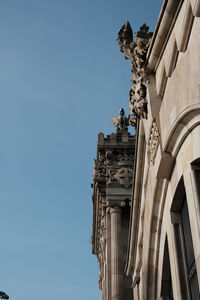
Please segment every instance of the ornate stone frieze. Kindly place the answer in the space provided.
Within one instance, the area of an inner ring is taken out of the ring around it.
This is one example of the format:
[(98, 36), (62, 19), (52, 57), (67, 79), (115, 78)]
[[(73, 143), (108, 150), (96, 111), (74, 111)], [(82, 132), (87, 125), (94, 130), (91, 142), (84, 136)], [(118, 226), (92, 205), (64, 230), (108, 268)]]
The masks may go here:
[[(132, 183), (131, 178), (132, 180), (132, 175), (131, 171), (133, 167), (133, 162), (134, 156), (133, 149), (120, 148), (116, 149), (112, 149), (108, 148), (110, 149), (99, 151), (97, 158), (94, 162), (93, 178), (94, 182), (105, 182), (105, 186), (117, 185), (121, 185), (126, 188), (126, 189), (130, 187)], [(127, 141), (129, 136), (127, 131), (122, 133), (127, 135)]]
[(122, 152), (124, 153), (119, 153), (118, 156), (118, 165), (121, 166), (129, 166), (133, 167), (133, 163), (134, 155), (130, 153), (126, 152)]
[(155, 121), (153, 121), (151, 129), (150, 137), (149, 142), (149, 151), (151, 154), (151, 162), (154, 162), (154, 159), (156, 155), (159, 143), (160, 131)]
[(100, 181), (105, 180), (106, 174), (105, 157), (100, 151), (98, 159), (94, 159), (94, 163), (93, 176), (92, 175), (93, 180), (97, 182)]
[(123, 150), (124, 151), (116, 151), (115, 155), (113, 155), (113, 164), (106, 164), (106, 184), (107, 186), (119, 184), (126, 188), (126, 189), (130, 187), (132, 183), (132, 176), (133, 160), (134, 156), (132, 152), (130, 153), (127, 152)]
[(146, 64), (146, 57), (147, 53), (150, 43), (152, 35), (152, 32), (148, 32), (149, 27), (144, 24), (139, 31), (135, 33), (135, 41), (133, 41), (133, 34), (132, 29), (128, 21), (122, 26), (122, 27), (118, 33), (118, 43), (120, 47), (120, 51), (125, 54), (125, 59), (129, 59), (131, 64), (131, 70), (134, 74), (132, 78), (131, 77), (132, 86), (129, 93), (129, 101), (130, 115), (134, 117), (129, 123), (134, 126), (136, 125), (136, 120), (140, 118), (147, 118), (147, 108), (146, 89), (147, 81), (146, 77), (147, 71), (145, 64)]

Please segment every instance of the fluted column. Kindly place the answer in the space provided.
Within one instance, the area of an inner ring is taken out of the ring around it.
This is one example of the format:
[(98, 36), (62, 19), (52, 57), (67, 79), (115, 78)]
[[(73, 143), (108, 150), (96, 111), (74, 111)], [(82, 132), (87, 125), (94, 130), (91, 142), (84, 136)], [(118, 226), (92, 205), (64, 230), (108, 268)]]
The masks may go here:
[(121, 208), (117, 206), (113, 206), (110, 211), (111, 217), (111, 300), (122, 300), (122, 283), (123, 279), (122, 260), (122, 243), (120, 242), (121, 226)]

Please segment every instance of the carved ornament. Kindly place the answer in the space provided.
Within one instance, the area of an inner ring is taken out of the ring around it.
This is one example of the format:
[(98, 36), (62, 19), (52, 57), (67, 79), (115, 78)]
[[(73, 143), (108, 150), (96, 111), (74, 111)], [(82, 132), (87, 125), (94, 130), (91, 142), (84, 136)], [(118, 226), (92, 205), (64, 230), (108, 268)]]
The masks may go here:
[(122, 185), (127, 189), (132, 185), (133, 175), (133, 170), (128, 168), (122, 168), (117, 171), (117, 172), (114, 176), (115, 179)]
[(154, 161), (157, 151), (159, 143), (160, 131), (155, 121), (153, 121), (151, 129), (150, 137), (149, 142), (149, 151), (151, 155), (151, 162), (155, 162)]
[(152, 32), (148, 32), (149, 27), (144, 24), (139, 31), (135, 33), (135, 41), (133, 41), (133, 32), (128, 20), (122, 27), (118, 33), (118, 43), (120, 47), (120, 51), (125, 54), (125, 59), (129, 59), (131, 64), (131, 70), (134, 74), (131, 80), (132, 86), (129, 95), (129, 101), (130, 115), (134, 117), (129, 123), (134, 126), (136, 125), (136, 120), (142, 118), (147, 119), (147, 108), (146, 89), (147, 81), (146, 77), (147, 71), (145, 66), (146, 62), (146, 57), (147, 53), (150, 43), (152, 35)]
[(126, 202), (125, 201), (115, 200), (108, 200), (107, 205), (108, 208), (111, 208), (116, 206), (119, 207), (125, 207), (126, 206)]
[(130, 124), (131, 116), (130, 118), (130, 114), (127, 118), (125, 115), (124, 109), (122, 107), (119, 112), (119, 117), (117, 118), (111, 114), (110, 115), (112, 119), (112, 121), (114, 125), (119, 131), (126, 130), (127, 130), (127, 128)]
[(99, 160), (94, 159), (94, 163), (93, 176), (92, 175), (93, 180), (97, 182), (100, 181), (105, 180), (106, 174), (105, 158), (100, 152), (98, 159)]

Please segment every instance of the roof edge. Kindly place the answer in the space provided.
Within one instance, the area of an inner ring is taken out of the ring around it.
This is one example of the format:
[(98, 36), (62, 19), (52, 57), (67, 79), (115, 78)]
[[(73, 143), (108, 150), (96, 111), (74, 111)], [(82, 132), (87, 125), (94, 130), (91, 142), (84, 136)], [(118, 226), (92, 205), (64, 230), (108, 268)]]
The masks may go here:
[(182, 5), (184, 0), (164, 0), (161, 9), (155, 29), (149, 49), (147, 55), (147, 68), (153, 71), (155, 70), (159, 62), (161, 57), (164, 50), (170, 34), (175, 22), (179, 11)]

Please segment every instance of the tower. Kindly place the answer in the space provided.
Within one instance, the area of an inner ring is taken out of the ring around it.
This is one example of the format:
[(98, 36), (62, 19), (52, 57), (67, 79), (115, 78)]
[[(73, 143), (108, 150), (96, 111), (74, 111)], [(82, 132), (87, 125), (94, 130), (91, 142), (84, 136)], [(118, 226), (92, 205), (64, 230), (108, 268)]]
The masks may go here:
[(99, 266), (99, 286), (102, 292), (102, 300), (128, 300), (132, 299), (131, 283), (124, 273), (126, 262), (130, 213), (130, 207), (132, 190), (133, 174), (134, 153), (135, 137), (128, 132), (127, 126), (130, 119), (125, 117), (123, 108), (121, 109), (118, 118), (112, 117), (114, 123), (116, 127), (116, 132), (104, 137), (103, 133), (98, 134), (97, 157), (94, 162), (93, 181), (93, 224), (92, 247), (92, 252), (97, 255)]

